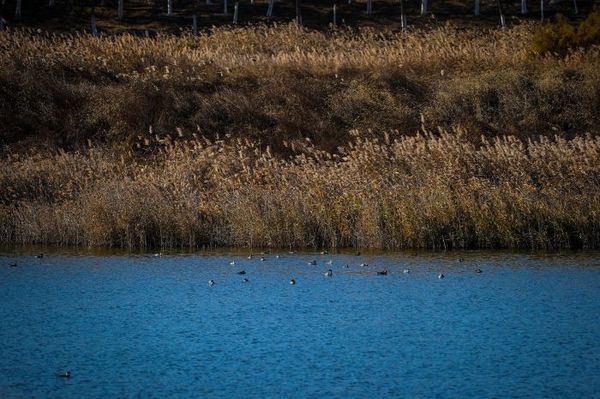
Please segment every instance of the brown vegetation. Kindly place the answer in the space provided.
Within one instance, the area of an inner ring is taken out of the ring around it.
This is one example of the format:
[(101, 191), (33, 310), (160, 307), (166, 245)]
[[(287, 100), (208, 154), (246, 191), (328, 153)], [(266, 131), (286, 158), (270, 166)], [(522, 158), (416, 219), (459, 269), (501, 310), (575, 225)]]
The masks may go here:
[(486, 32), (445, 28), (387, 35), (368, 30), (317, 32), (286, 26), (216, 29), (197, 38), (186, 36), (135, 37), (128, 35), (99, 38), (16, 31), (0, 34), (0, 137), (4, 144), (0, 164), (0, 241), (6, 243), (46, 243), (135, 247), (158, 247), (210, 245), (229, 246), (427, 248), (516, 247), (544, 248), (600, 246), (600, 61), (598, 47), (571, 50), (566, 56), (531, 54), (530, 45), (534, 29), (528, 25)]

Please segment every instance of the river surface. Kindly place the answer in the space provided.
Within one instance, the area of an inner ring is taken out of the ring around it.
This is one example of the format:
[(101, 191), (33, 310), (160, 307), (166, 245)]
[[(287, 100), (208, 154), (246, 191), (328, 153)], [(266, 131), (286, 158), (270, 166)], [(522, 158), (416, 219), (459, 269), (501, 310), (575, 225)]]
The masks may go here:
[[(259, 398), (419, 398), (600, 398), (600, 253), (545, 254), (485, 252), (353, 255), (303, 254), (256, 255), (251, 259), (239, 253), (203, 255), (134, 255), (47, 254), (42, 258), (5, 252), (0, 257), (0, 398), (126, 398), (130, 397)], [(72, 378), (57, 377), (69, 369)], [(375, 274), (388, 268), (388, 276)], [(331, 268), (333, 277), (323, 276)]]

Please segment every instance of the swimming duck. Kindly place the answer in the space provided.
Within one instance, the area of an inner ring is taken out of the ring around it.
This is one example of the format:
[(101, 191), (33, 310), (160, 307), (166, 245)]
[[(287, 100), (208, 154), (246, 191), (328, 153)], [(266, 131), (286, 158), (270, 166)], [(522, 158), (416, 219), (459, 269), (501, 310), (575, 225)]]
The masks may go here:
[(235, 264), (235, 261), (231, 261), (229, 264), (232, 266), (235, 266), (236, 262)]
[(328, 251), (321, 251), (321, 253), (319, 254), (323, 255), (328, 254)]
[(378, 271), (377, 274), (378, 275), (388, 275), (388, 270), (386, 269), (382, 271)]
[(343, 267), (348, 268), (349, 268), (349, 265), (347, 264)]
[(325, 273), (323, 274), (327, 277), (332, 277), (332, 269), (330, 269)]
[(475, 270), (475, 273), (482, 273), (482, 270), (478, 268), (478, 269)]
[(361, 262), (360, 267), (368, 267), (368, 264), (366, 263), (362, 263)]
[(35, 256), (37, 259), (40, 259), (44, 257), (44, 254), (39, 254)]
[(313, 260), (307, 263), (310, 265), (314, 265), (313, 266), (317, 265), (317, 264), (316, 260)]
[(403, 273), (406, 274), (410, 273), (410, 269), (405, 269), (404, 268)]
[(442, 273), (441, 272), (438, 276), (439, 279), (444, 279), (445, 277), (446, 276)]
[(296, 284), (296, 280), (292, 278), (289, 283), (290, 285), (294, 285)]
[(278, 259), (280, 258), (280, 255), (276, 255), (275, 258)]
[(253, 255), (251, 254), (249, 255), (248, 255), (247, 259), (252, 259), (253, 257)]
[(261, 257), (260, 260), (264, 262), (266, 259), (265, 257)]
[(460, 257), (458, 260), (458, 262), (464, 262), (464, 258)]
[(208, 282), (208, 284), (209, 286), (213, 286), (215, 284), (214, 280), (210, 279)]
[(236, 273), (239, 275), (244, 275), (247, 273), (243, 270)]
[(333, 260), (329, 260), (327, 263), (328, 265), (332, 265), (333, 264)]
[(244, 283), (248, 283), (250, 281), (246, 278), (245, 278), (241, 281)]
[(65, 371), (65, 372), (58, 375), (58, 377), (63, 378), (71, 378), (71, 372), (69, 371)]
[(17, 267), (17, 263), (13, 263), (8, 266), (15, 268)]

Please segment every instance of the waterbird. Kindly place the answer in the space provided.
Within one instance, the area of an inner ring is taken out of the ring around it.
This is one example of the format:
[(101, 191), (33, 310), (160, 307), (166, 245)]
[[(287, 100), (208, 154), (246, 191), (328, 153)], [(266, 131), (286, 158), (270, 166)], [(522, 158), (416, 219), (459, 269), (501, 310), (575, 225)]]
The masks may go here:
[(410, 269), (405, 269), (404, 268), (403, 273), (406, 274), (410, 273)]
[(69, 371), (65, 371), (65, 372), (58, 375), (58, 377), (63, 378), (71, 378), (71, 372)]
[(213, 286), (215, 284), (214, 280), (210, 279), (208, 282), (208, 284), (209, 286)]
[(378, 271), (377, 274), (378, 275), (388, 275), (388, 270), (386, 269), (382, 271)]
[(275, 256), (277, 260), (278, 259), (280, 258), (280, 255), (277, 255)]
[(349, 268), (349, 265), (347, 264), (343, 267), (348, 268)]
[(327, 263), (328, 265), (332, 265), (333, 264), (333, 260), (329, 260)]
[(239, 275), (244, 275), (247, 273), (243, 270), (236, 273)]
[(310, 265), (314, 265), (313, 266), (317, 265), (317, 264), (316, 260), (313, 260), (307, 263)]
[(332, 269), (330, 269), (325, 273), (323, 274), (327, 277), (332, 277)]
[(229, 264), (232, 266), (236, 265), (235, 264), (235, 261), (231, 261)]
[(251, 254), (250, 255), (249, 254), (247, 258), (249, 259), (252, 259), (253, 257), (253, 255)]
[(482, 273), (482, 270), (478, 268), (478, 269), (475, 270), (475, 273)]
[(152, 256), (157, 257), (162, 257), (162, 253), (160, 252), (158, 253), (156, 253)]
[(242, 281), (242, 282), (247, 283), (250, 281), (246, 278), (245, 277)]
[(366, 267), (369, 265), (366, 263), (362, 263), (361, 262), (360, 267)]
[(261, 261), (265, 261), (267, 259), (265, 257), (261, 257), (260, 259)]
[(15, 268), (17, 267), (17, 263), (12, 263), (8, 266)]
[(323, 255), (328, 254), (328, 251), (321, 251), (320, 254)]
[(37, 259), (40, 259), (44, 257), (44, 256), (43, 252), (42, 254), (39, 254), (35, 256)]
[(296, 280), (292, 278), (289, 283), (290, 285), (294, 285), (296, 284)]
[(445, 277), (446, 276), (442, 273), (441, 272), (438, 276), (439, 279), (444, 279)]
[(460, 257), (458, 260), (458, 262), (464, 262), (464, 258)]

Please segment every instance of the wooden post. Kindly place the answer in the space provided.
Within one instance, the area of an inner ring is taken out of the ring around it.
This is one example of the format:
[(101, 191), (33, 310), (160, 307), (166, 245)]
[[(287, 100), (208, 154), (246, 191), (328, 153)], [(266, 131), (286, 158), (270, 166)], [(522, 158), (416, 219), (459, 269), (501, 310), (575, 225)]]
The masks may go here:
[(197, 27), (197, 16), (194, 14), (192, 18), (192, 33), (194, 37), (196, 37), (198, 32)]
[(224, 12), (223, 10), (224, 15), (228, 15), (228, 0), (224, 0)]
[(501, 4), (501, 0), (497, 0), (497, 4), (499, 12), (500, 18), (501, 27), (504, 28), (505, 26), (505, 20)]
[(334, 2), (333, 9), (333, 26), (336, 27), (337, 25), (337, 14), (336, 5)]
[(269, 0), (267, 12), (267, 17), (272, 17), (273, 11), (274, 1), (276, 0)]
[(124, 0), (118, 0), (118, 19), (121, 20), (124, 18)]
[(167, 14), (168, 16), (172, 16), (172, 0), (168, 0), (167, 9)]
[(21, 0), (17, 0), (16, 2), (15, 19), (20, 21), (21, 17), (22, 2)]
[(527, 0), (521, 0), (521, 14), (524, 15), (528, 14), (527, 4)]
[(296, 12), (296, 22), (297, 26), (302, 26), (301, 6), (301, 0), (296, 0), (295, 4)]
[(367, 15), (371, 15), (372, 13), (372, 0), (367, 0), (367, 9), (366, 11)]
[(421, 5), (421, 15), (424, 16), (428, 13), (428, 0), (422, 0)]
[(540, 8), (541, 22), (544, 22), (544, 0), (541, 0), (540, 3)]
[(233, 24), (237, 24), (238, 22), (238, 9), (239, 5), (237, 1), (234, 6)]
[(98, 35), (96, 23), (96, 18), (94, 14), (92, 14), (91, 19), (91, 30), (92, 36), (96, 37)]
[(480, 14), (480, 0), (475, 0), (474, 5), (474, 16), (479, 16)]

